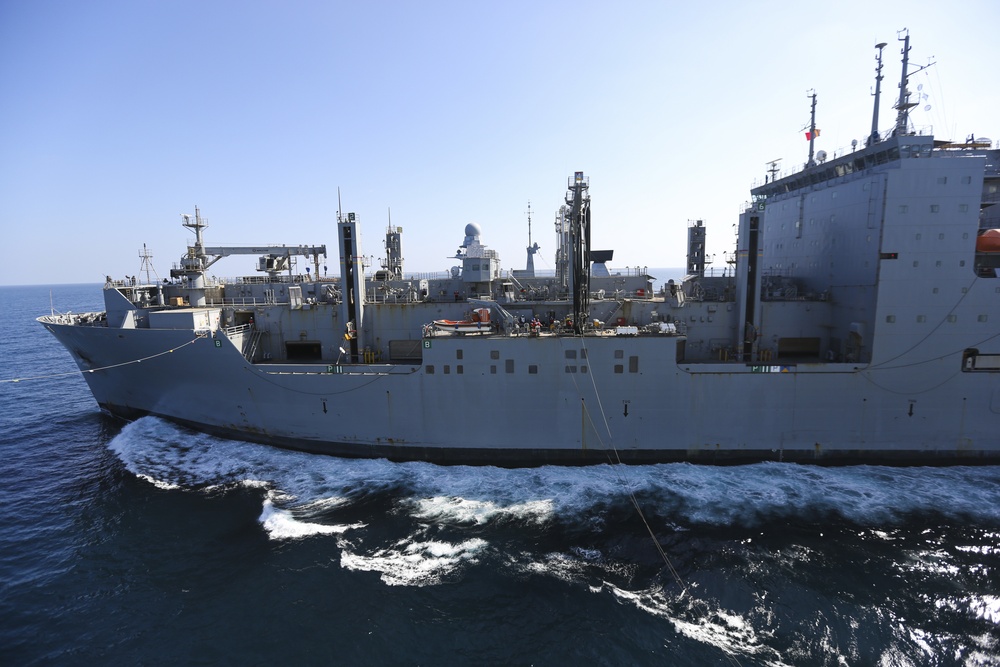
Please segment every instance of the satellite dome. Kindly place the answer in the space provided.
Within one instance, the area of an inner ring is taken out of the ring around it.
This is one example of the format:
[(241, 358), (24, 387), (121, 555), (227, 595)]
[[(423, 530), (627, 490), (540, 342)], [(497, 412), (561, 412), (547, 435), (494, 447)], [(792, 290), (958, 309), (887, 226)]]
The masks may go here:
[(481, 227), (476, 223), (468, 223), (465, 228), (465, 236), (481, 236)]

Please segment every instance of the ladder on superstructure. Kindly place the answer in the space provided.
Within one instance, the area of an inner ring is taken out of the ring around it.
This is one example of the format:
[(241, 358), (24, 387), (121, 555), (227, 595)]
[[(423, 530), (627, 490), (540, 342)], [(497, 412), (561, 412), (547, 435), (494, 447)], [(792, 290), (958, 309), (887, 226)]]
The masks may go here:
[(260, 330), (253, 328), (250, 333), (250, 336), (245, 339), (244, 342), (242, 352), (245, 358), (252, 363), (256, 354), (262, 334)]

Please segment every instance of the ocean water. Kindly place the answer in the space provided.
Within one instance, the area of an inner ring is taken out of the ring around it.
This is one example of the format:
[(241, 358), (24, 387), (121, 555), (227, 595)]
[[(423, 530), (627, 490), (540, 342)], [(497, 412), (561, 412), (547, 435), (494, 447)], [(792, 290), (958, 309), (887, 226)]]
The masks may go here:
[(101, 415), (69, 357), (33, 318), (56, 309), (100, 310), (99, 285), (0, 288), (0, 420), (0, 665), (189, 664), (400, 665), (996, 665), (1000, 657), (1000, 468), (816, 468), (778, 463), (716, 469), (682, 464), (628, 467), (505, 469), (339, 459), (303, 454), (197, 434), (151, 417), (126, 424)]

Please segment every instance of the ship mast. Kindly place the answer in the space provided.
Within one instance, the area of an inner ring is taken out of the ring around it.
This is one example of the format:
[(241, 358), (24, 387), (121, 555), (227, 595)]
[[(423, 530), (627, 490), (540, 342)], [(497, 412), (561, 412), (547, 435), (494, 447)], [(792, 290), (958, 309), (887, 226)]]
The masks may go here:
[[(908, 125), (909, 121), (908, 116), (910, 109), (917, 105), (917, 103), (909, 101), (909, 92), (907, 88), (908, 80), (908, 68), (909, 62), (908, 55), (910, 48), (908, 31), (904, 29), (905, 36), (898, 40), (904, 42), (902, 53), (903, 57), (899, 99), (895, 107), (898, 111), (896, 123), (893, 135), (903, 135), (907, 134), (909, 130)], [(931, 62), (914, 70), (913, 75), (929, 67), (935, 63)]]
[(530, 202), (529, 200), (527, 209), (528, 231), (529, 242), (527, 249), (526, 275), (532, 277), (535, 275), (534, 270), (534, 265), (533, 260), (534, 254), (536, 254), (540, 247), (537, 243), (532, 244), (531, 227), (531, 211)]
[(883, 42), (875, 45), (878, 50), (876, 73), (876, 84), (874, 96), (874, 105), (871, 132), (866, 142), (866, 146), (878, 143), (880, 139), (878, 128), (878, 122), (881, 88), (881, 81), (883, 80), (882, 69), (882, 51), (887, 44)]
[[(146, 276), (146, 284), (150, 284), (150, 271), (156, 276), (156, 271), (152, 264), (152, 253), (148, 251), (146, 244), (144, 242), (143, 248), (139, 253), (140, 261), (141, 259), (140, 273), (145, 272)], [(158, 274), (156, 279), (159, 280)]]
[[(182, 225), (194, 231), (196, 237), (194, 246), (189, 246), (187, 254), (181, 259), (181, 268), (177, 273), (184, 276), (186, 280), (186, 286), (189, 291), (189, 305), (193, 307), (201, 307), (206, 305), (205, 289), (206, 291), (205, 272), (210, 263), (206, 263), (207, 257), (203, 241), (203, 229), (209, 225), (200, 215), (200, 211), (196, 205), (194, 218), (188, 214), (181, 214), (183, 220)], [(175, 275), (173, 269), (170, 274)]]
[(816, 126), (816, 95), (815, 90), (812, 90), (810, 95), (811, 99), (811, 118), (807, 137), (809, 141), (809, 151), (807, 165), (811, 167), (816, 165), (814, 158), (814, 145), (815, 139), (818, 133)]
[(916, 103), (909, 103), (909, 93), (907, 89), (908, 71), (909, 36), (908, 31), (902, 41), (904, 41), (902, 65), (901, 81), (899, 87), (900, 92), (898, 100), (895, 107), (898, 111), (894, 134), (897, 135), (902, 135), (907, 133), (908, 125), (908, 112)]

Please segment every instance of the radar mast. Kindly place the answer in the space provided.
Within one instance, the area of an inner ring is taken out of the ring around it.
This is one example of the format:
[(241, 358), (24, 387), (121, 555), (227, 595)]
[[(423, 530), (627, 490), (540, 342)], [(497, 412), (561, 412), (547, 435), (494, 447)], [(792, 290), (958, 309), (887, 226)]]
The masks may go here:
[[(901, 32), (905, 33), (905, 37), (897, 39), (904, 42), (902, 53), (902, 69), (899, 98), (895, 107), (898, 112), (893, 135), (905, 135), (909, 133), (909, 112), (917, 103), (909, 101), (909, 92), (907, 88), (909, 74), (908, 69), (909, 61), (908, 54), (910, 49), (908, 30), (904, 28)], [(931, 62), (926, 65), (920, 67), (913, 71), (913, 75), (935, 64)]]

